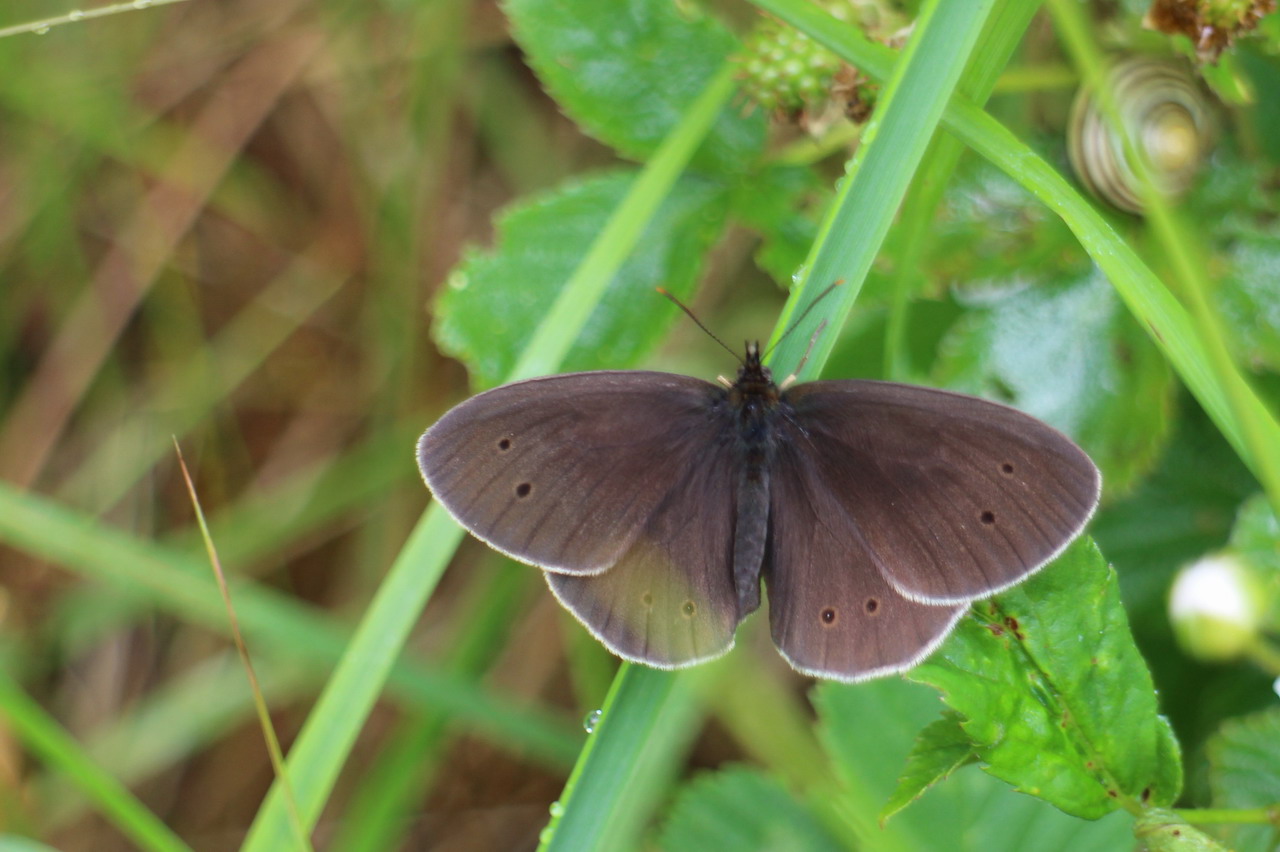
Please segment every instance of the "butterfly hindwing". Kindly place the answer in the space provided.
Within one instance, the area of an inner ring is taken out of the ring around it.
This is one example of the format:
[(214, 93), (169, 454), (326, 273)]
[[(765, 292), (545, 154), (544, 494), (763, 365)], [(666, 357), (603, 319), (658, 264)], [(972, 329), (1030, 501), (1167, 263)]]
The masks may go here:
[(926, 605), (903, 596), (882, 577), (856, 526), (819, 470), (817, 459), (806, 455), (802, 446), (782, 444), (771, 477), (771, 511), (768, 552), (764, 571), (772, 636), (776, 645), (792, 666), (805, 674), (844, 681), (857, 681), (910, 668), (930, 653), (944, 638), (968, 605)]
[(666, 669), (689, 665), (721, 655), (732, 647), (735, 629), (745, 614), (735, 591), (732, 568), (734, 523), (731, 489), (735, 475), (734, 455), (728, 446), (707, 447), (697, 460), (682, 469), (680, 480), (650, 516), (630, 546), (610, 569), (592, 576), (547, 573), (547, 582), (560, 601), (603, 643), (621, 657)]

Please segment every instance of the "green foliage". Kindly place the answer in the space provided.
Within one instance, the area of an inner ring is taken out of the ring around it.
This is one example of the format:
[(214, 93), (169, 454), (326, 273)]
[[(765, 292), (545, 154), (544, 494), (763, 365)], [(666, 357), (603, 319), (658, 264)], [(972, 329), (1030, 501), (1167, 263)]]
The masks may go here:
[[(705, 85), (739, 44), (719, 21), (692, 4), (638, 2), (619, 4), (574, 0), (507, 0), (504, 6), (518, 41), (548, 91), (581, 128), (626, 157), (639, 160), (653, 153)], [(754, 161), (762, 143), (764, 126), (762, 115), (746, 116), (737, 111), (724, 111), (694, 161), (694, 167), (716, 173), (739, 173)]]
[(1134, 834), (1149, 852), (1225, 852), (1225, 847), (1221, 846), (1205, 833), (1193, 827), (1184, 819), (1171, 811), (1165, 809), (1155, 808), (1144, 813), (1135, 824)]
[(955, 298), (966, 311), (940, 345), (933, 377), (945, 387), (1010, 403), (1074, 436), (1099, 465), (1110, 493), (1124, 493), (1154, 464), (1168, 437), (1175, 385), (1172, 371), (1146, 333), (1135, 323), (1105, 277), (1088, 260), (1059, 220), (1044, 217), (1042, 209), (1005, 177), (984, 166), (962, 177), (948, 195), (948, 217), (937, 238), (935, 265), (952, 285)]
[(1262, 495), (1255, 495), (1241, 505), (1228, 542), (1230, 549), (1245, 557), (1259, 569), (1273, 575), (1280, 573), (1280, 549), (1275, 545), (1280, 539), (1280, 518)]
[(1270, 227), (1236, 235), (1227, 256), (1231, 272), (1219, 297), (1224, 321), (1239, 332), (1233, 339), (1240, 356), (1273, 370), (1280, 369), (1280, 300), (1280, 289), (1275, 286), (1280, 269), (1280, 239)]
[(974, 760), (974, 750), (963, 726), (963, 717), (954, 711), (945, 711), (942, 716), (921, 730), (907, 759), (906, 766), (895, 790), (882, 811), (882, 818), (887, 819), (920, 797), (928, 788), (950, 776), (953, 772)]
[[(524, 202), (504, 214), (497, 224), (497, 245), (491, 253), (471, 252), (450, 278), (436, 309), (435, 335), (442, 349), (466, 362), (478, 390), (493, 386), (510, 374), (538, 324), (598, 234), (600, 224), (616, 208), (636, 177), (631, 171), (598, 175)], [(641, 236), (638, 244), (618, 273), (564, 362), (565, 371), (632, 365), (656, 344), (679, 313), (654, 290), (661, 285), (684, 300), (692, 291), (707, 253), (723, 229), (728, 199), (724, 188), (712, 181), (688, 176), (677, 183)]]
[(1016, 274), (1012, 280), (975, 285), (958, 295), (967, 312), (943, 341), (936, 373), (941, 384), (958, 390), (1000, 400), (1031, 413), (1073, 435), (1093, 457), (1112, 493), (1122, 493), (1153, 465), (1167, 438), (1174, 390), (1173, 375), (1159, 352), (1127, 313), (1106, 280), (1092, 268), (1076, 279), (1061, 275), (1052, 280), (1036, 280), (1035, 265), (1028, 276)]
[(0, 840), (0, 852), (56, 852), (55, 848), (26, 838), (10, 835), (1, 835)]
[(908, 675), (942, 690), (945, 702), (964, 717), (963, 728), (985, 769), (1025, 792), (1045, 798), (1067, 813), (1094, 819), (1120, 806), (1169, 805), (1177, 798), (1182, 782), (1180, 755), (1169, 724), (1159, 715), (1149, 673), (1129, 634), (1115, 575), (1091, 541), (1081, 539), (1047, 568), (1023, 584), (975, 606), (936, 655)]
[(831, 809), (856, 823), (861, 847), (879, 850), (955, 849), (959, 852), (1021, 852), (1030, 848), (1042, 852), (1111, 852), (1133, 842), (1130, 820), (1118, 813), (1098, 820), (1084, 820), (1069, 816), (1041, 798), (1012, 794), (1006, 783), (971, 766), (958, 769), (904, 809), (886, 819), (886, 797), (897, 779), (900, 786), (895, 796), (908, 794), (901, 784), (903, 768), (912, 765), (909, 755), (920, 752), (920, 731), (942, 733), (937, 727), (938, 695), (932, 688), (901, 680), (886, 680), (853, 686), (825, 683), (813, 691), (821, 738), (841, 781), (835, 793), (814, 793), (836, 799)]
[[(1205, 738), (1214, 733), (1223, 720), (1275, 701), (1270, 677), (1249, 665), (1206, 665), (1191, 658), (1175, 640), (1168, 614), (1169, 589), (1178, 570), (1203, 556), (1220, 550), (1246, 527), (1236, 519), (1261, 502), (1256, 496), (1256, 483), (1243, 468), (1239, 460), (1198, 410), (1184, 407), (1168, 449), (1154, 471), (1132, 493), (1104, 508), (1092, 526), (1094, 537), (1119, 574), (1123, 599), (1139, 645), (1150, 665), (1160, 693), (1162, 709), (1168, 714), (1188, 755), (1199, 756)], [(1193, 785), (1200, 773), (1188, 773), (1188, 784)], [(1193, 786), (1188, 791), (1199, 803), (1199, 790)]]
[(763, 852), (787, 849), (796, 852), (834, 852), (844, 848), (800, 802), (771, 776), (745, 767), (730, 767), (696, 777), (684, 786), (671, 808), (670, 815), (659, 836), (658, 848), (672, 852), (695, 849), (714, 849), (726, 852)]
[[(182, 776), (214, 793), (226, 783), (203, 767), (245, 764), (263, 780), (243, 675), (209, 636), (228, 629), (169, 466), (170, 432), (199, 452), (197, 475), (267, 701), (297, 737), (289, 757), (299, 816), (310, 826), (325, 812), (352, 850), (421, 845), (406, 829), (425, 806), (444, 819), (475, 807), (465, 794), (532, 772), (552, 792), (577, 757), (545, 841), (552, 848), (1002, 850), (1212, 849), (1216, 838), (1244, 852), (1273, 848), (1278, 838), (1264, 811), (1280, 802), (1280, 720), (1274, 694), (1267, 658), (1211, 667), (1188, 659), (1174, 643), (1165, 612), (1170, 577), (1205, 552), (1234, 550), (1274, 586), (1280, 566), (1273, 441), (1280, 355), (1280, 64), (1274, 15), (1207, 75), (1229, 97), (1219, 153), (1171, 221), (1103, 212), (1060, 173), (1069, 78), (1093, 74), (1090, 51), (1195, 52), (1140, 29), (1146, 0), (1101, 5), (1049, 0), (1051, 38), (1018, 47), (1038, 3), (986, 0), (860, 6), (867, 18), (923, 13), (902, 50), (889, 48), (807, 0), (699, 3), (694, 0), (509, 0), (502, 4), (338, 2), (318, 6), (305, 32), (277, 22), (252, 35), (217, 4), (177, 4), (168, 19), (141, 12), (1, 41), (0, 274), (8, 298), (0, 322), (0, 476), (0, 543), (6, 547), (3, 717), (28, 757), (6, 798), (12, 831), (92, 849), (102, 820), (139, 846), (182, 848), (174, 832), (208, 817), (172, 803), (172, 826), (155, 816), (155, 778)], [(674, 328), (661, 362), (687, 365), (706, 342), (654, 288), (679, 294), (718, 333), (777, 317), (775, 335), (832, 279), (846, 281), (774, 354), (789, 368), (825, 321), (807, 370), (829, 376), (912, 377), (1001, 400), (1049, 420), (1081, 442), (1103, 468), (1106, 493), (1091, 532), (1030, 581), (976, 606), (913, 680), (805, 687), (755, 658), (768, 618), (748, 620), (731, 659), (735, 680), (708, 694), (753, 693), (765, 725), (698, 699), (689, 676), (624, 666), (607, 699), (560, 652), (535, 572), (509, 585), (467, 549), (445, 577), (462, 533), (437, 508), (412, 527), (425, 499), (409, 459), (413, 438), (463, 390), (429, 345), (464, 364), (476, 389), (516, 374), (644, 365)], [(733, 89), (733, 68), (763, 10), (773, 35), (824, 51), (823, 74), (789, 80), (816, 97), (839, 56), (883, 88), (871, 125), (806, 131), (774, 123)], [(249, 850), (282, 848), (285, 803), (277, 785), (265, 805), (228, 796), (207, 806)], [(1237, 824), (1201, 832), (1196, 807), (1238, 808)], [(697, 765), (726, 764), (688, 775), (688, 752), (708, 729)], [(580, 719), (600, 707), (605, 716), (589, 737)], [(365, 727), (376, 706), (396, 725)], [(37, 848), (8, 835), (0, 848)]]
[(813, 169), (797, 166), (779, 165), (765, 168), (753, 176), (750, 182), (739, 186), (734, 196), (733, 214), (740, 223), (756, 231), (760, 237), (760, 245), (755, 254), (755, 260), (762, 270), (783, 286), (789, 286), (796, 272), (801, 269), (817, 231), (813, 211), (830, 199), (827, 188)]
[[(1273, 808), (1280, 799), (1280, 709), (1273, 708), (1226, 722), (1208, 744), (1209, 778), (1212, 793), (1212, 806), (1219, 808)], [(1241, 852), (1261, 852), (1273, 849), (1280, 840), (1280, 827), (1242, 825), (1229, 832), (1229, 839), (1233, 847)]]
[(1258, 605), (1260, 630), (1264, 636), (1274, 636), (1280, 632), (1280, 546), (1280, 519), (1262, 495), (1256, 495), (1241, 505), (1226, 551), (1238, 557), (1252, 583), (1251, 589)]

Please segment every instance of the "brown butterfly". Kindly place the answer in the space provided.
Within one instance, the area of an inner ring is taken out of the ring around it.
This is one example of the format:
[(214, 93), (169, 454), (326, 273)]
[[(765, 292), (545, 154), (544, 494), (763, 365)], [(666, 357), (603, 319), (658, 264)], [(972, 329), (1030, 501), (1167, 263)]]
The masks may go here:
[(815, 381), (780, 389), (761, 362), (758, 345), (749, 345), (736, 380), (726, 387), (681, 375), (641, 371), (601, 371), (536, 378), (489, 390), (454, 407), (423, 435), (418, 445), (418, 462), (428, 487), (459, 523), (496, 550), (543, 569), (553, 594), (610, 650), (626, 659), (661, 668), (682, 667), (722, 655), (732, 647), (737, 625), (760, 604), (760, 579), (767, 588), (772, 636), (781, 653), (799, 672), (851, 682), (911, 668), (938, 646), (970, 602), (1017, 583), (1055, 557), (1083, 529), (1098, 503), (1101, 476), (1089, 457), (1062, 433), (1015, 409), (965, 395), (910, 385), (861, 380)]

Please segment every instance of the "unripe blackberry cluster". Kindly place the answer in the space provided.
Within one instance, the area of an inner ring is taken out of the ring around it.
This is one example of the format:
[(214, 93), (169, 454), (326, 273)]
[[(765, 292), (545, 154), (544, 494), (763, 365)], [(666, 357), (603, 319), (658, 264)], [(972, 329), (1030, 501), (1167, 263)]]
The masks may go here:
[(742, 91), (757, 105), (768, 111), (789, 114), (796, 113), (823, 101), (828, 97), (833, 80), (843, 64), (839, 57), (792, 27), (773, 18), (765, 18), (745, 41), (740, 59)]

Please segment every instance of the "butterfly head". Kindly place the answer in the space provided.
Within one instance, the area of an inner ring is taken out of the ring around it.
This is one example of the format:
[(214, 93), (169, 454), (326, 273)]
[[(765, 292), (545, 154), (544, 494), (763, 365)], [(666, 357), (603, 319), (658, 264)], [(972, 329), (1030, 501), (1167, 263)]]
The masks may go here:
[(745, 356), (738, 371), (737, 380), (734, 384), (735, 389), (745, 397), (763, 397), (773, 400), (777, 395), (777, 388), (773, 380), (771, 370), (762, 364), (760, 350), (758, 342), (748, 342), (745, 347)]

